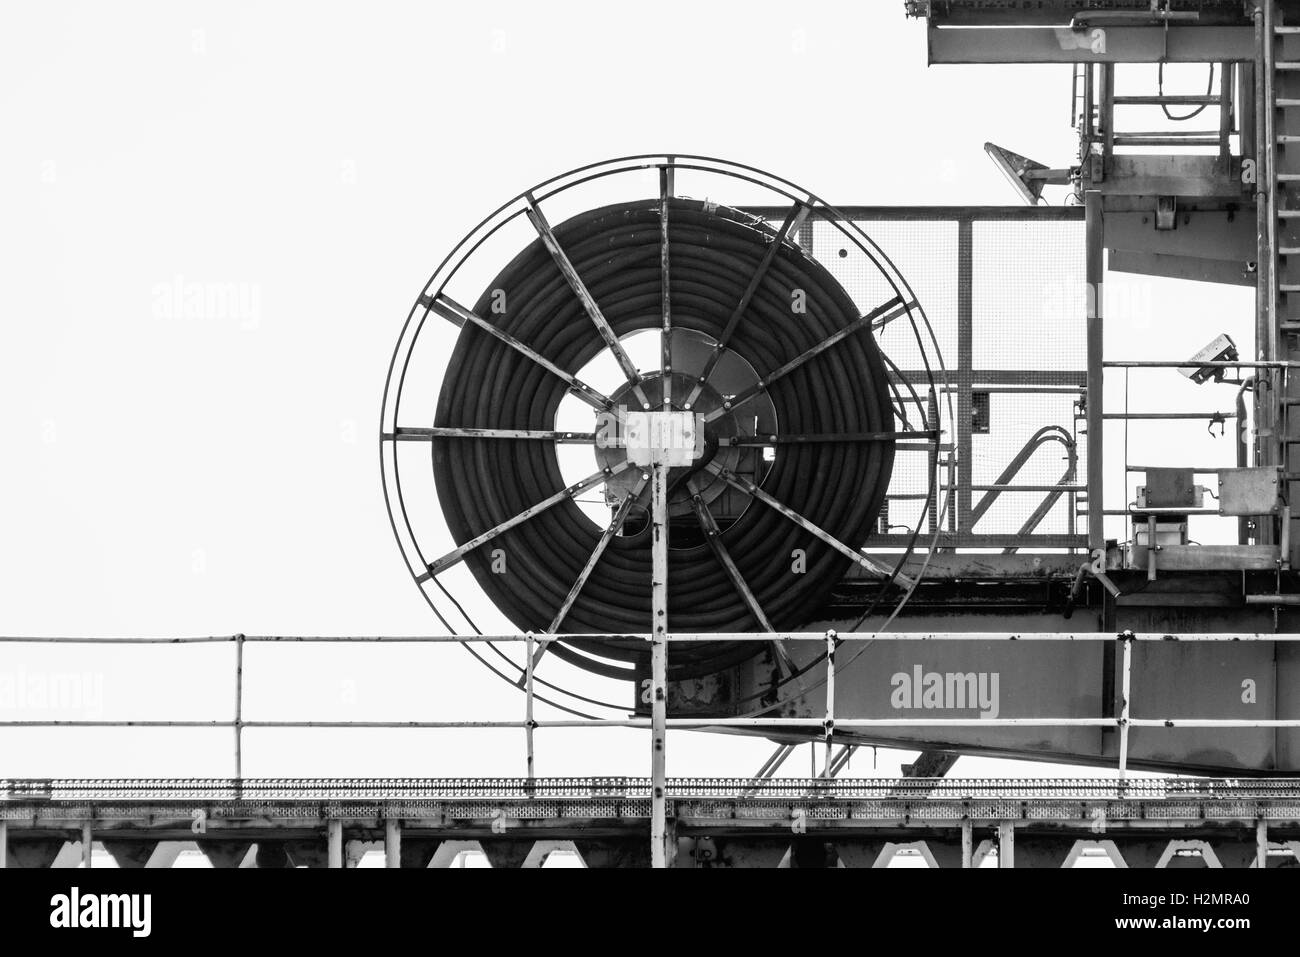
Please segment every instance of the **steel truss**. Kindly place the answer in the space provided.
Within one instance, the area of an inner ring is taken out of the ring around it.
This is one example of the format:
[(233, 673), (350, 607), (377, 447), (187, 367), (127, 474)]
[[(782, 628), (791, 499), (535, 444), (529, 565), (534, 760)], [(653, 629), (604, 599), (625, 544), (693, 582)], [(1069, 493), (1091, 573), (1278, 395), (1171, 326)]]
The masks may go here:
[[(1300, 844), (1300, 779), (1240, 780), (1169, 778), (1138, 779), (846, 779), (670, 778), (663, 788), (667, 811), (664, 866), (887, 866), (899, 849), (913, 849), (931, 866), (976, 867), (993, 853), (999, 867), (1068, 867), (1089, 847), (1104, 851), (1118, 866), (1159, 867), (1199, 863), (1209, 867), (1295, 866)], [(498, 779), (0, 780), (0, 866), (91, 866), (96, 845), (122, 867), (169, 867), (182, 847), (192, 841), (215, 867), (353, 866), (367, 849), (383, 850), (387, 867), (445, 866), (467, 842), (476, 842), (494, 867), (536, 866), (557, 847), (576, 850), (590, 867), (647, 866), (653, 861), (645, 837), (657, 785), (649, 778), (506, 778)]]

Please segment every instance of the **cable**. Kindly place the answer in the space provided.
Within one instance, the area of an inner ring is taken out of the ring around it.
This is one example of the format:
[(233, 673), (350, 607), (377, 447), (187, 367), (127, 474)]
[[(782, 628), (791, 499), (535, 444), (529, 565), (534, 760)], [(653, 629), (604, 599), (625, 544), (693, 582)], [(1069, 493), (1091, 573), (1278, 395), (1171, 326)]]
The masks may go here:
[[(1176, 116), (1171, 113), (1167, 105), (1162, 103), (1161, 108), (1167, 119), (1177, 122), (1181, 122), (1195, 118), (1203, 112), (1208, 104), (1203, 104), (1184, 116)], [(1158, 64), (1158, 95), (1164, 96), (1163, 78), (1164, 61)], [(1212, 94), (1214, 81), (1214, 66), (1212, 62), (1209, 66), (1209, 74), (1206, 93), (1207, 97)]]
[[(673, 326), (703, 333), (716, 341), (774, 237), (774, 231), (727, 207), (674, 199), (668, 215)], [(532, 517), (466, 557), (467, 564), (488, 596), (518, 628), (545, 631), (596, 545), (602, 531), (569, 499)], [(555, 234), (617, 335), (660, 326), (659, 202), (647, 201), (585, 212), (556, 227)], [(462, 542), (517, 515), (565, 486), (552, 443), (522, 440), (436, 439), (431, 450), (438, 496), (455, 541)], [(858, 544), (868, 537), (886, 492), (893, 459), (892, 441), (783, 444), (761, 485), (764, 490), (843, 542)], [(861, 312), (833, 276), (793, 245), (782, 244), (727, 345), (762, 374), (769, 373), (857, 319)], [(721, 535), (723, 542), (774, 628), (793, 631), (822, 608), (851, 561), (763, 503), (753, 502)], [(436, 425), (498, 429), (551, 429), (566, 388), (560, 380), (486, 332), (466, 326), (450, 358), (436, 416)], [(894, 428), (887, 373), (873, 337), (859, 333), (843, 340), (767, 388), (782, 434), (881, 432)], [(515, 257), (487, 287), (474, 309), (557, 365), (576, 372), (604, 349), (603, 341), (542, 243), (537, 240)], [(650, 618), (651, 557), (648, 532), (613, 538), (563, 623), (567, 633), (641, 634)], [(747, 606), (706, 543), (672, 550), (669, 580), (670, 621), (677, 632), (744, 631), (755, 627)], [(607, 678), (632, 678), (647, 654), (643, 640), (553, 643), (549, 652)], [(761, 651), (761, 643), (706, 642), (675, 647), (669, 670), (673, 680), (718, 672)], [(490, 554), (497, 547), (507, 554), (506, 574), (494, 574)], [(507, 312), (493, 313), (494, 290), (504, 290)], [(802, 290), (806, 312), (792, 311), (792, 291)], [(796, 548), (806, 553), (802, 574), (791, 570)]]

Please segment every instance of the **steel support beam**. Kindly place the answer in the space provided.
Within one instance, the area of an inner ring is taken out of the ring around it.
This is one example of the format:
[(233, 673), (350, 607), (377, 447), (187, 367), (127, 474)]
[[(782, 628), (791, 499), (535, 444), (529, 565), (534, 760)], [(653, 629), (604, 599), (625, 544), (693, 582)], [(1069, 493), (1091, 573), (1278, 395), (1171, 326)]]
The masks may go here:
[(1173, 230), (1155, 230), (1153, 213), (1149, 211), (1105, 209), (1104, 242), (1108, 250), (1124, 250), (1152, 255), (1189, 257), (1223, 261), (1237, 264), (1256, 259), (1258, 252), (1256, 221), (1250, 217), (1224, 210), (1197, 210), (1190, 213), (1189, 220)]
[(1098, 26), (1075, 30), (1069, 27), (991, 27), (948, 29), (930, 26), (927, 30), (928, 64), (1123, 63), (1195, 63), (1232, 62), (1254, 59), (1254, 32), (1249, 26), (1207, 28), (1192, 26)]
[(1245, 286), (1253, 289), (1256, 285), (1256, 274), (1248, 270), (1247, 260), (1228, 260), (1149, 253), (1116, 249), (1111, 251), (1109, 265), (1112, 271), (1132, 274), (1220, 284)]
[(653, 623), (651, 657), (651, 691), (650, 698), (652, 725), (651, 732), (651, 863), (653, 868), (664, 868), (666, 864), (666, 713), (667, 691), (666, 685), (668, 613), (668, 549), (669, 545), (668, 496), (669, 466), (657, 463), (653, 467), (652, 480), (652, 607)]

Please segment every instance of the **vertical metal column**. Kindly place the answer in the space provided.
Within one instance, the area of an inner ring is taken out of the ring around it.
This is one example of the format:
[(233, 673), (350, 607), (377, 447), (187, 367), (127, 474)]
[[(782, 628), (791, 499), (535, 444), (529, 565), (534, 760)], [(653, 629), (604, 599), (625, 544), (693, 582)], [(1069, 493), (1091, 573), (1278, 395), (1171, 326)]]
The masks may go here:
[(527, 786), (530, 792), (534, 786), (535, 774), (534, 732), (535, 728), (534, 711), (534, 634), (529, 630), (526, 634), (525, 693), (526, 708), (525, 721)]
[(385, 868), (400, 868), (401, 854), (401, 830), (400, 821), (388, 818), (385, 822)]
[(1102, 138), (1102, 153), (1103, 157), (1102, 180), (1111, 171), (1114, 146), (1115, 127), (1114, 118), (1115, 78), (1116, 64), (1098, 64), (1101, 71), (1101, 98), (1099, 124)]
[[(1237, 85), (1235, 112), (1243, 155), (1252, 158), (1257, 158), (1257, 131), (1258, 105), (1254, 93), (1256, 78), (1256, 61), (1242, 61), (1237, 63), (1236, 79)], [(1257, 21), (1256, 29), (1257, 33), (1262, 30), (1262, 22)]]
[(973, 868), (973, 825), (971, 820), (968, 816), (963, 818), (961, 826), (961, 868), (966, 869)]
[(1219, 103), (1220, 120), (1219, 133), (1220, 140), (1219, 149), (1219, 163), (1225, 173), (1229, 170), (1231, 161), (1230, 138), (1233, 131), (1232, 100), (1234, 62), (1220, 62), (1220, 80)]
[(342, 821), (332, 819), (327, 822), (327, 848), (328, 856), (327, 867), (333, 869), (343, 869), (343, 830)]
[(1085, 192), (1085, 205), (1087, 312), (1086, 332), (1087, 340), (1086, 387), (1087, 408), (1087, 462), (1088, 546), (1090, 550), (1105, 549), (1103, 474), (1103, 328), (1104, 244), (1101, 195), (1096, 189)]
[(668, 466), (656, 462), (653, 467), (652, 486), (652, 608), (653, 621), (651, 657), (651, 781), (652, 787), (651, 810), (651, 866), (658, 869), (666, 867), (666, 644), (668, 625)]
[(1259, 869), (1267, 869), (1268, 844), (1268, 822), (1262, 818), (1256, 821), (1256, 857), (1255, 866)]
[(1096, 111), (1095, 92), (1095, 69), (1093, 64), (1087, 62), (1084, 66), (1084, 97), (1082, 121), (1080, 125), (1081, 138), (1079, 158), (1081, 164), (1090, 162), (1091, 152), (1091, 145), (1094, 139), (1095, 125), (1094, 116)]
[(998, 835), (998, 868), (1014, 868), (1014, 824), (1009, 821), (998, 823), (997, 831)]
[(7, 867), (8, 846), (7, 825), (6, 821), (0, 820), (0, 870)]
[(958, 392), (957, 411), (957, 424), (958, 470), (956, 504), (956, 527), (961, 535), (971, 534), (971, 488), (973, 471), (972, 448), (973, 320), (973, 222), (968, 215), (958, 219), (957, 267), (958, 303), (957, 356), (956, 384)]
[(1129, 745), (1130, 725), (1130, 708), (1133, 635), (1131, 631), (1126, 631), (1118, 637), (1122, 646), (1121, 708), (1119, 720), (1119, 740), (1118, 771), (1121, 778), (1126, 777)]
[(235, 775), (237, 794), (242, 793), (242, 698), (244, 635), (240, 634), (235, 636), (236, 648), (235, 681), (234, 740)]
[(93, 855), (93, 839), (92, 830), (90, 822), (84, 822), (82, 828), (82, 834), (81, 838), (82, 848), (82, 864), (84, 868), (89, 869), (92, 867)]

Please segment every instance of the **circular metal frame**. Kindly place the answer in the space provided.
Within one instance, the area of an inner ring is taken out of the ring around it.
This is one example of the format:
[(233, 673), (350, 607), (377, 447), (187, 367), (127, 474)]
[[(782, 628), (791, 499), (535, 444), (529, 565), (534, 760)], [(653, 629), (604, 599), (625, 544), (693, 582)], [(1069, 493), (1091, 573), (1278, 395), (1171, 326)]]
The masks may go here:
[[(462, 605), (438, 578), (448, 556), (431, 561), (420, 545), (408, 509), (396, 447), (402, 439), (431, 440), (440, 430), (404, 427), (400, 422), (402, 396), (413, 353), (431, 315), (441, 316), (459, 325), (483, 325), (482, 319), (443, 295), (447, 286), (477, 251), (506, 225), (524, 217), (530, 220), (554, 255), (555, 238), (540, 210), (543, 202), (577, 187), (616, 175), (658, 171), (661, 186), (659, 198), (666, 215), (668, 200), (674, 197), (674, 174), (679, 171), (717, 175), (762, 188), (792, 205), (776, 241), (787, 241), (791, 226), (805, 217), (828, 222), (872, 264), (895, 294), (886, 306), (863, 318), (863, 324), (821, 343), (813, 355), (888, 315), (887, 322), (905, 318), (915, 340), (928, 382), (925, 397), (884, 357), (897, 380), (889, 384), (897, 408), (915, 407), (922, 421), (930, 423), (932, 447), (939, 448), (939, 402), (945, 403), (948, 423), (955, 419), (938, 341), (921, 304), (890, 259), (865, 232), (816, 195), (757, 168), (703, 156), (652, 154), (610, 160), (575, 169), (538, 184), (499, 206), (456, 245), (431, 276), (406, 319), (389, 364), (381, 414), (380, 453), (385, 499), (390, 523), (409, 570), (433, 612), (450, 634), (458, 634), (434, 597), (448, 602), (475, 633), (482, 633)], [(906, 551), (899, 553), (893, 569), (882, 570), (883, 584), (854, 627), (861, 628), (880, 608), (888, 609), (872, 630), (887, 629), (920, 582), (934, 552), (952, 492), (949, 488), (937, 504), (936, 467), (931, 459), (928, 490)], [(627, 705), (592, 699), (534, 675), (535, 684), (565, 697), (567, 704), (536, 693), (536, 698), (569, 713), (592, 718), (579, 707), (590, 706), (624, 712)], [(782, 689), (818, 665), (825, 655), (800, 668), (787, 668), (766, 693), (751, 697), (758, 704), (753, 713), (763, 713), (780, 703)], [(502, 661), (508, 672), (466, 643), (466, 650), (501, 678), (519, 687), (526, 668), (489, 641), (488, 648)], [(901, 576), (901, 568), (915, 556), (926, 516), (940, 515), (917, 576)], [(607, 326), (599, 331), (628, 376), (624, 391), (639, 391), (641, 377)], [(570, 375), (569, 391), (580, 398), (603, 395)], [(553, 432), (526, 436), (555, 443), (580, 441), (573, 433)], [(672, 369), (671, 330), (664, 335), (663, 367)], [(901, 595), (889, 602), (885, 597), (896, 583), (906, 583)], [(762, 494), (760, 488), (732, 482), (752, 497)], [(476, 545), (471, 541), (450, 554), (458, 558)], [(821, 440), (848, 441), (848, 437), (825, 436)], [(572, 657), (589, 657), (567, 647)], [(817, 685), (801, 684), (801, 694)], [(580, 279), (573, 289), (581, 297)], [(556, 256), (563, 269), (562, 251)]]

